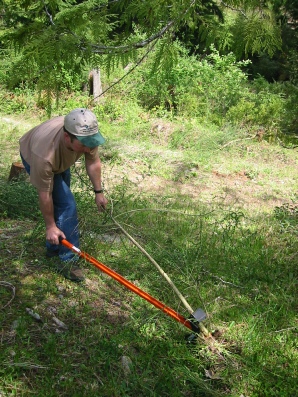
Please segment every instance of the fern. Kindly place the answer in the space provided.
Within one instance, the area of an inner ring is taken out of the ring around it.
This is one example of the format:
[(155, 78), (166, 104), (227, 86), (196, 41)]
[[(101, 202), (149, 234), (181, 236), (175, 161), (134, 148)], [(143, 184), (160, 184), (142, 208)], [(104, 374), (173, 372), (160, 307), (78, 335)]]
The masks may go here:
[(281, 40), (281, 34), (280, 30), (278, 26), (272, 24), (272, 16), (270, 12), (267, 13), (264, 12), (260, 13), (256, 13), (251, 15), (251, 17), (243, 21), (243, 27), (245, 46), (245, 54), (247, 57), (248, 53), (259, 53), (262, 51), (268, 53), (270, 57), (273, 55), (276, 48), (281, 48), (282, 41)]

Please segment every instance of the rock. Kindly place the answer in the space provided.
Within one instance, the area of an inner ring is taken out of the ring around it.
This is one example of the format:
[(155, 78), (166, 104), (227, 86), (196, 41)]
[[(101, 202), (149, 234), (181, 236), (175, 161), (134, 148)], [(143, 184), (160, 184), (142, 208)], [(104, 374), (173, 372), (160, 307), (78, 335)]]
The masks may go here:
[(132, 361), (129, 356), (122, 356), (121, 358), (121, 362), (123, 369), (124, 373), (126, 376), (130, 374), (131, 372), (132, 365)]

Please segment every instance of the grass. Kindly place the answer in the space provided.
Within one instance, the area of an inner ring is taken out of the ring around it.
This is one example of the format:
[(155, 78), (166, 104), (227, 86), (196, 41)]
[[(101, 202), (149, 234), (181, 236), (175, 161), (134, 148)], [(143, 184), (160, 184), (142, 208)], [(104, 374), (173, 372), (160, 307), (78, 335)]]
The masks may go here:
[[(198, 339), (192, 344), (186, 342), (187, 329), (86, 262), (81, 262), (87, 279), (83, 284), (72, 283), (55, 273), (55, 259), (47, 260), (44, 256), (44, 231), (34, 190), (26, 180), (7, 182), (11, 162), (18, 159), (18, 138), (38, 121), (33, 119), (20, 122), (18, 118), (9, 115), (10, 123), (2, 121), (1, 140), (4, 146), (0, 160), (0, 298), (1, 305), (0, 396), (172, 396), (291, 397), (296, 395), (297, 373), (297, 177), (297, 152), (257, 139), (233, 141), (244, 136), (232, 131), (227, 134), (194, 124), (193, 135), (189, 122), (186, 126), (181, 120), (158, 120), (159, 128), (155, 128), (157, 121), (149, 117), (134, 129), (131, 121), (119, 120), (109, 127), (107, 145), (101, 149), (105, 185), (111, 204), (106, 214), (97, 215), (82, 163), (73, 168), (73, 188), (77, 200), (82, 235), (81, 248), (184, 316), (189, 316), (173, 290), (143, 254), (120, 232), (111, 219), (110, 214), (135, 238), (168, 274), (193, 308), (202, 307), (208, 315), (205, 325), (213, 335), (212, 339)], [(186, 129), (189, 139), (185, 148), (181, 143), (178, 132)], [(28, 313), (28, 308), (40, 316), (41, 322)], [(145, 125), (152, 134), (144, 138)], [(127, 129), (127, 122), (130, 127), (129, 134), (121, 133)]]

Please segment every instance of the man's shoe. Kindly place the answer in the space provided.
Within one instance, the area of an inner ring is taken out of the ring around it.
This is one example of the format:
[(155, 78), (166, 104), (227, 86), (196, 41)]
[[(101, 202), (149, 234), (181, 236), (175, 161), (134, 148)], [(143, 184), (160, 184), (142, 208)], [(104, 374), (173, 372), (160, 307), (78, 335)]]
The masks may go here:
[(57, 267), (57, 272), (61, 274), (66, 278), (72, 281), (79, 282), (83, 281), (84, 279), (83, 273), (81, 269), (76, 265), (72, 262), (72, 264), (70, 260), (70, 262), (60, 262), (58, 266)]

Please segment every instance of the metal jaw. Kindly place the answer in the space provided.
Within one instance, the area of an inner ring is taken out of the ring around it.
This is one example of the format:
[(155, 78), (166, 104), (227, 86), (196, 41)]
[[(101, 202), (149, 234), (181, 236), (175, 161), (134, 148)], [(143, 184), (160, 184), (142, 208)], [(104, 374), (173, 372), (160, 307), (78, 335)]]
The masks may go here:
[(199, 308), (195, 310), (192, 314), (192, 315), (196, 321), (200, 322), (205, 320), (207, 316), (205, 312), (201, 309)]
[(207, 316), (205, 312), (202, 309), (198, 308), (192, 313), (192, 317), (189, 320), (191, 324), (192, 328), (192, 329), (195, 333), (188, 336), (187, 339), (188, 342), (192, 342), (197, 336), (198, 333), (200, 333), (200, 329), (198, 325), (198, 323), (203, 321), (205, 320)]

